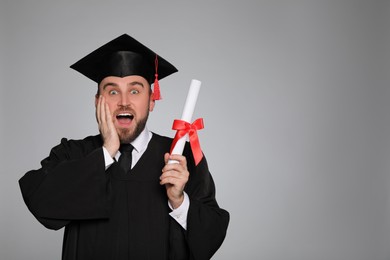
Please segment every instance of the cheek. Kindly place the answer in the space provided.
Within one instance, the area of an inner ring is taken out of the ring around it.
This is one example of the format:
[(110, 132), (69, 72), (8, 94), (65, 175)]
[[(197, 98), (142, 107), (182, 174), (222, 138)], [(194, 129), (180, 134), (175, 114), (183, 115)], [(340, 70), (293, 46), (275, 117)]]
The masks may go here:
[(108, 106), (111, 113), (113, 113), (117, 108), (117, 107), (116, 103), (114, 103), (110, 102), (112, 103), (107, 103)]
[(110, 97), (105, 97), (106, 104), (107, 104), (111, 113), (115, 111), (117, 106), (118, 101), (114, 98), (116, 97), (112, 97), (112, 96)]
[(150, 111), (150, 108), (149, 103), (144, 100), (139, 100), (139, 102), (133, 102), (133, 107), (137, 114), (142, 117)]

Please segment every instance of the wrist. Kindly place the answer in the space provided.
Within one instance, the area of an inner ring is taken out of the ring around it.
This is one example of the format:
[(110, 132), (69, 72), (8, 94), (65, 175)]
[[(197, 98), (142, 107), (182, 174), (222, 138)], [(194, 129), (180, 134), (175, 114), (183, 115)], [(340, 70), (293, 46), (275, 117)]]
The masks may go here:
[(110, 155), (112, 159), (113, 158), (114, 158), (119, 149), (120, 148), (107, 147), (109, 146), (104, 145), (103, 146), (107, 151)]
[(169, 202), (173, 209), (175, 209), (179, 207), (180, 207), (184, 200), (184, 194), (180, 194), (182, 195), (177, 198), (172, 199), (170, 198), (169, 197)]

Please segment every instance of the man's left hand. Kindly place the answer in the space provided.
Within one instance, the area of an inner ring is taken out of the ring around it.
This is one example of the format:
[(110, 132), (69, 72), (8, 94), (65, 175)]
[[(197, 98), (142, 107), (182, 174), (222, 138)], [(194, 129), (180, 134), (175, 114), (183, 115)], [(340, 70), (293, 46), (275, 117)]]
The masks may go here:
[[(167, 193), (169, 201), (173, 208), (178, 208), (184, 200), (184, 188), (189, 178), (189, 173), (187, 169), (187, 164), (186, 157), (179, 155), (171, 155), (167, 152), (164, 156), (165, 162), (166, 164), (162, 170), (162, 174), (160, 177), (160, 184), (166, 186)], [(174, 160), (178, 162), (178, 163), (167, 164), (168, 160)]]

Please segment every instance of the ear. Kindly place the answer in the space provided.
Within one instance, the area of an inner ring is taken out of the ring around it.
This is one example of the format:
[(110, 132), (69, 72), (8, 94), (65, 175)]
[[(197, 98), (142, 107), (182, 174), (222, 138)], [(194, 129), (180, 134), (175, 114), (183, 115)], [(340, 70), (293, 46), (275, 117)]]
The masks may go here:
[(153, 93), (152, 93), (149, 98), (149, 111), (152, 112), (154, 108), (155, 104), (155, 100), (153, 98)]

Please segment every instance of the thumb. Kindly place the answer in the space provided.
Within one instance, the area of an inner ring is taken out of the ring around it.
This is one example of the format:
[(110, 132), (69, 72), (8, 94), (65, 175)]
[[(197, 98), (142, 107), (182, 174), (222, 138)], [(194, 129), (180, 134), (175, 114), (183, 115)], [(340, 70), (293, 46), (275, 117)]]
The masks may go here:
[(165, 153), (164, 156), (165, 165), (166, 163), (167, 165), (170, 155), (169, 153)]

